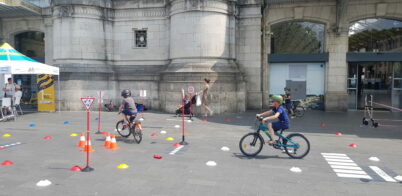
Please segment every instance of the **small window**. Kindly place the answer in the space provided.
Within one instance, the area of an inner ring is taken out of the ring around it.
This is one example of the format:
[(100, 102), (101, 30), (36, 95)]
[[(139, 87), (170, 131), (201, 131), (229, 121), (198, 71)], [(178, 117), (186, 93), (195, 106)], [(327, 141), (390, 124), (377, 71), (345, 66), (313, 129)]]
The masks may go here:
[(135, 30), (135, 47), (140, 48), (146, 48), (147, 46), (147, 30), (143, 30), (145, 29), (141, 30)]

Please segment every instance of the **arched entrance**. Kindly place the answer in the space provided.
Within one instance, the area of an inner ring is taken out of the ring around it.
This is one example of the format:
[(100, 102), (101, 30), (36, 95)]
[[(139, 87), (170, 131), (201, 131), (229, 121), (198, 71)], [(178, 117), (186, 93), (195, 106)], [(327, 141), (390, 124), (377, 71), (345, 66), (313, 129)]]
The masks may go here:
[(348, 105), (349, 109), (363, 109), (366, 95), (372, 95), (375, 102), (398, 107), (402, 107), (402, 57), (402, 21), (379, 18), (373, 18), (371, 19), (365, 19), (350, 23), (349, 30), (349, 52), (347, 56), (348, 64), (348, 91), (349, 97)]
[[(29, 57), (39, 62), (44, 63), (45, 61), (45, 50), (44, 33), (36, 31), (27, 31), (29, 32), (24, 32), (14, 35), (15, 44), (14, 45), (16, 50)], [(22, 105), (25, 111), (31, 109), (36, 112), (37, 106), (37, 96), (38, 92), (37, 81), (37, 75), (13, 75), (14, 82), (21, 86), (23, 94), (21, 100), (23, 104)]]
[(269, 65), (269, 94), (284, 94), (284, 87), (291, 88), (291, 100), (305, 100), (307, 107), (314, 109), (324, 109), (325, 77), (325, 65), (328, 60), (328, 56), (325, 52), (325, 24), (306, 21), (287, 21), (270, 25), (270, 31), (271, 37), (270, 44), (271, 52), (268, 59)]

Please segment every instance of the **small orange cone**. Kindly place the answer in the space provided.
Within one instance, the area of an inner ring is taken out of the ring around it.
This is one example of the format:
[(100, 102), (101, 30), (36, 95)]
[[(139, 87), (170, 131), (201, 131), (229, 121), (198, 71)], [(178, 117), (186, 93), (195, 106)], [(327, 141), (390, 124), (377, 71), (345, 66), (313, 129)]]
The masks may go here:
[(106, 133), (106, 139), (104, 145), (105, 148), (110, 148), (111, 142), (110, 133)]
[(85, 140), (85, 136), (83, 132), (82, 132), (80, 136), (80, 140), (77, 146), (77, 147), (84, 148), (85, 146), (85, 142), (86, 144)]
[(120, 147), (117, 146), (116, 137), (115, 139), (115, 134), (113, 134), (111, 138), (110, 148), (108, 148), (112, 150), (116, 150)]
[(82, 152), (93, 152), (94, 151), (92, 147), (90, 139), (88, 137), (88, 144), (87, 142), (83, 150), (80, 151)]

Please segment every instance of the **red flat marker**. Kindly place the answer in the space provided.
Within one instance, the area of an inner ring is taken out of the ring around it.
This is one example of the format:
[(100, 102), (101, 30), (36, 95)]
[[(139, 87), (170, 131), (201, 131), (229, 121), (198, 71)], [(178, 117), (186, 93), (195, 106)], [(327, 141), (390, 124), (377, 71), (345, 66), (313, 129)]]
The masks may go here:
[(349, 144), (349, 148), (350, 147), (356, 148), (358, 146), (355, 144)]
[(42, 139), (49, 140), (53, 138), (50, 136), (46, 136)]
[(327, 125), (324, 123), (320, 123), (320, 127), (325, 127)]
[(154, 137), (158, 136), (156, 133), (152, 133), (151, 136)]
[(172, 145), (175, 147), (178, 147), (182, 145), (180, 143), (176, 143)]
[(227, 118), (223, 120), (226, 122), (230, 122), (234, 121), (230, 118)]
[(78, 166), (74, 166), (69, 170), (72, 171), (81, 171), (82, 169), (82, 168)]
[(343, 134), (339, 132), (338, 132), (334, 133), (339, 136)]
[(155, 154), (154, 157), (156, 159), (162, 159), (162, 156), (161, 156), (157, 154)]
[(208, 120), (206, 119), (201, 120), (204, 122), (208, 122)]
[(0, 165), (5, 166), (11, 165), (15, 164), (11, 161), (7, 160), (1, 163), (3, 164)]

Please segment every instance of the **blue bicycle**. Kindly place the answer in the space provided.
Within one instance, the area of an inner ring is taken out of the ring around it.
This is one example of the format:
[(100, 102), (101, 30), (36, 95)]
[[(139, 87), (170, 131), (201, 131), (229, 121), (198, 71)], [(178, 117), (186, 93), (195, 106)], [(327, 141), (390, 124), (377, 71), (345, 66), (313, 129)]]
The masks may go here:
[[(279, 136), (280, 139), (276, 140), (276, 141), (272, 146), (276, 149), (284, 150), (291, 158), (300, 159), (304, 157), (309, 153), (310, 149), (310, 144), (307, 138), (303, 135), (299, 133), (292, 133), (285, 137), (282, 134), (284, 130), (275, 131), (275, 135)], [(257, 131), (249, 133), (243, 136), (240, 141), (239, 144), (240, 149), (243, 154), (250, 157), (258, 155), (261, 151), (263, 147), (263, 144), (265, 144), (264, 139), (260, 133), (262, 130), (271, 141), (272, 137), (269, 133), (267, 128), (264, 124), (261, 117), (256, 117), (259, 121), (259, 125)]]

